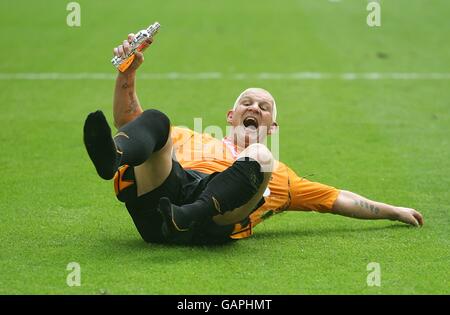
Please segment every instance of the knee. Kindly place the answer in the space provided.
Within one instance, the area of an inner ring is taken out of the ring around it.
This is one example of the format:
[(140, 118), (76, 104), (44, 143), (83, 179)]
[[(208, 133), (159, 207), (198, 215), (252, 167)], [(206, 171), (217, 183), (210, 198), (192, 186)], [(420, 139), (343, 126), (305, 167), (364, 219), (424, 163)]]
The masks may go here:
[(248, 157), (258, 162), (260, 164), (262, 172), (271, 172), (273, 171), (274, 159), (272, 154), (270, 150), (264, 145), (259, 143), (256, 143), (249, 146), (242, 152), (241, 157)]
[(142, 114), (143, 119), (149, 122), (149, 123), (153, 123), (157, 122), (165, 127), (169, 127), (170, 125), (170, 120), (167, 115), (160, 111), (155, 109), (148, 109), (150, 110), (145, 110)]
[(155, 152), (161, 150), (166, 144), (169, 138), (170, 134), (170, 120), (167, 115), (160, 111), (155, 109), (150, 109), (143, 112), (141, 116), (143, 120), (144, 124), (143, 124), (148, 133), (153, 135), (156, 140), (156, 143), (154, 149)]

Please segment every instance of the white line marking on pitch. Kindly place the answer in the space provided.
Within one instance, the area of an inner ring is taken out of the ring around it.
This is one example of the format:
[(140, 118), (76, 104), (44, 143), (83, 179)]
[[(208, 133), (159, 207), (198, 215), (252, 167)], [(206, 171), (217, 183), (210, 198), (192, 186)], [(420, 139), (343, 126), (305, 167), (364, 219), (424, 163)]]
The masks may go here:
[[(142, 80), (238, 80), (450, 80), (450, 73), (422, 73), (388, 72), (342, 73), (306, 72), (282, 73), (224, 73), (216, 72), (190, 73), (171, 72), (167, 73), (139, 73), (138, 78)], [(114, 73), (0, 73), (0, 80), (115, 80), (116, 74)]]

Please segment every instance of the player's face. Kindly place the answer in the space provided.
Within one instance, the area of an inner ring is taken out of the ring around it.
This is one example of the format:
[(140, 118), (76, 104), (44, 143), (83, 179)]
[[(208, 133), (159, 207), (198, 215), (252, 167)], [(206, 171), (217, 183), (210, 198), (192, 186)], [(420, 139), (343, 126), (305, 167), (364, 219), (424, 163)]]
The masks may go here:
[(251, 89), (242, 95), (235, 110), (228, 113), (228, 122), (232, 125), (235, 130), (235, 135), (241, 139), (245, 138), (246, 145), (257, 142), (262, 142), (267, 135), (271, 134), (276, 126), (276, 124), (273, 120), (273, 109), (274, 99), (270, 93), (262, 89)]

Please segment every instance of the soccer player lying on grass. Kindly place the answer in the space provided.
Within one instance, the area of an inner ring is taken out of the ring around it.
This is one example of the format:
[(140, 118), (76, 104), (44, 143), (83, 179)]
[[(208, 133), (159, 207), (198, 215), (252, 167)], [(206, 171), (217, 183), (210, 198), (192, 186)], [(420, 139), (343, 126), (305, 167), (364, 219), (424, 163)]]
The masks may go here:
[[(199, 134), (188, 129), (171, 126), (168, 116), (155, 109), (143, 111), (139, 103), (135, 88), (136, 71), (143, 61), (143, 55), (138, 53), (132, 65), (123, 73), (119, 72), (116, 80), (113, 109), (115, 125), (119, 132), (112, 138), (110, 127), (101, 111), (89, 114), (84, 124), (84, 142), (88, 153), (100, 177), (109, 180), (113, 178), (117, 198), (125, 204), (139, 233), (146, 242), (161, 242), (193, 244), (221, 243), (250, 236), (254, 227), (267, 217), (288, 210), (316, 211), (363, 219), (384, 219), (395, 220), (415, 226), (423, 225), (422, 215), (414, 209), (394, 206), (370, 200), (351, 192), (306, 180), (282, 163), (274, 160), (271, 153), (261, 142), (277, 129), (275, 100), (269, 92), (256, 88), (247, 89), (237, 98), (234, 108), (227, 113), (227, 121), (232, 127), (229, 135), (220, 141), (207, 134)], [(129, 51), (129, 42), (134, 36), (130, 34), (127, 41), (113, 50), (115, 55), (122, 55)], [(200, 157), (212, 154), (213, 158), (197, 158), (200, 150)]]

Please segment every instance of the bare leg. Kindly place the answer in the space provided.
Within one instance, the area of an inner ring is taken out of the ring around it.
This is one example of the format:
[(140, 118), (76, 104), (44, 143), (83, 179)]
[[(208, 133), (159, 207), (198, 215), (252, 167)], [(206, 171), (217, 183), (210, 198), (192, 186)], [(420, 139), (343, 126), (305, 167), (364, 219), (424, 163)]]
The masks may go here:
[(164, 147), (160, 150), (152, 154), (149, 159), (142, 164), (138, 166), (134, 167), (135, 176), (137, 187), (137, 193), (138, 197), (149, 192), (150, 192), (158, 187), (166, 180), (169, 175), (171, 171), (172, 165), (172, 151), (173, 147), (170, 135)]

